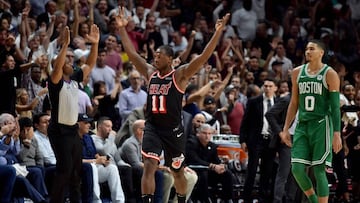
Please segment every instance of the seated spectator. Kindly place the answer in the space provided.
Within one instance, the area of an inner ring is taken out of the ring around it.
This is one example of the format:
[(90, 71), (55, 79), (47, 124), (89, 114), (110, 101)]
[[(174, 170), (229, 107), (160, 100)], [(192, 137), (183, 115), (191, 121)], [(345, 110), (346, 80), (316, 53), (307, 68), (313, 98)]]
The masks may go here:
[(18, 124), (14, 117), (10, 114), (6, 113), (4, 113), (0, 115), (0, 126), (6, 126), (8, 127), (7, 132), (8, 133), (3, 135), (0, 141), (1, 145), (2, 145), (1, 154), (4, 158), (1, 161), (3, 166), (4, 165), (11, 165), (15, 163), (19, 163), (16, 157), (19, 153), (20, 152), (20, 148), (19, 133)]
[(226, 202), (231, 201), (232, 197), (232, 187), (233, 183), (232, 176), (231, 172), (225, 168), (225, 165), (221, 163), (217, 153), (217, 145), (210, 141), (212, 136), (214, 132), (214, 128), (207, 124), (202, 124), (198, 129), (197, 136), (189, 139), (186, 146), (187, 164), (190, 166), (199, 166), (199, 168), (193, 168), (197, 173), (199, 178), (192, 195), (192, 200), (196, 202), (198, 200), (201, 202), (208, 202), (211, 196), (207, 186), (217, 187), (218, 182), (222, 184), (223, 192), (221, 198)]
[(33, 124), (30, 118), (25, 117), (25, 118), (19, 118), (20, 134), (21, 148), (18, 157), (20, 164), (25, 166), (29, 173), (26, 177), (32, 184), (37, 191), (45, 198), (49, 195), (45, 183), (44, 170), (43, 165), (44, 165), (42, 152), (41, 154), (37, 141), (34, 137)]
[(115, 138), (116, 132), (112, 130), (112, 121), (107, 117), (100, 117), (97, 122), (97, 127), (96, 134), (92, 135), (93, 140), (96, 148), (96, 152), (101, 156), (110, 156), (110, 161), (118, 166), (122, 183), (122, 187), (125, 194), (126, 201), (132, 198), (133, 192), (132, 175), (132, 171), (129, 165), (122, 160), (120, 156), (117, 156), (117, 148), (115, 142)]
[[(172, 189), (176, 189), (174, 187), (174, 179), (172, 173), (167, 170), (165, 170), (163, 174), (164, 175), (163, 192), (163, 203), (174, 202), (178, 202), (177, 200), (177, 198), (176, 194), (175, 196), (172, 200), (170, 194)], [(186, 203), (189, 200), (195, 185), (197, 183), (198, 177), (195, 171), (188, 167), (185, 167), (184, 170), (184, 174), (187, 181), (187, 183), (186, 190), (187, 188), (186, 195)]]
[(48, 133), (47, 129), (49, 124), (50, 119), (50, 115), (46, 113), (41, 113), (33, 116), (33, 122), (35, 130), (34, 133), (34, 138), (37, 142), (38, 144), (39, 150), (43, 157), (44, 168), (45, 172), (45, 183), (47, 187), (48, 191), (51, 191), (53, 181), (52, 181), (55, 175), (55, 171), (56, 159), (55, 155), (49, 140)]
[(56, 163), (56, 158), (53, 150), (50, 143), (47, 130), (49, 123), (50, 119), (50, 115), (49, 115), (45, 113), (40, 113), (42, 114), (37, 114), (33, 116), (33, 122), (35, 129), (34, 136), (37, 141), (39, 148), (40, 152), (43, 156), (44, 165), (47, 166), (54, 166)]
[[(1, 179), (2, 183), (0, 186), (0, 202), (9, 203), (11, 202), (11, 196), (15, 181), (16, 177), (16, 171), (14, 167), (9, 165), (5, 165), (5, 163), (6, 159), (2, 156), (4, 144), (0, 141), (0, 181)], [(0, 139), (5, 135), (7, 134), (10, 129), (8, 125), (0, 125), (1, 126), (0, 135)]]
[(117, 134), (115, 140), (116, 145), (119, 147), (123, 144), (123, 142), (133, 134), (132, 127), (134, 122), (139, 119), (145, 119), (145, 115), (146, 103), (143, 107), (135, 108), (129, 115), (125, 121), (126, 122), (122, 124), (120, 129)]
[[(11, 165), (19, 163), (16, 157), (20, 151), (20, 147), (19, 134), (18, 123), (12, 115), (7, 113), (0, 114), (0, 125), (2, 130), (5, 129), (6, 133), (1, 136), (0, 145), (1, 146), (0, 153), (0, 165)], [(36, 173), (36, 171), (27, 171), (22, 175), (16, 176), (14, 188), (12, 195), (15, 197), (29, 197), (32, 201), (37, 202), (44, 202), (45, 199), (38, 191), (34, 186), (38, 186), (37, 181), (33, 181), (33, 184), (29, 182), (41, 175)]]
[(105, 155), (101, 156), (96, 152), (95, 145), (90, 135), (89, 136), (90, 122), (93, 120), (85, 114), (79, 114), (78, 120), (79, 128), (79, 135), (82, 140), (83, 148), (83, 163), (91, 163), (94, 167), (93, 174), (94, 182), (94, 197), (93, 202), (101, 202), (100, 195), (100, 190), (99, 183), (107, 182), (110, 190), (112, 202), (124, 202), (125, 200), (124, 194), (122, 188), (119, 174), (117, 166), (110, 161), (110, 157)]
[(205, 118), (204, 114), (200, 113), (198, 113), (193, 117), (192, 122), (192, 128), (191, 135), (196, 136), (197, 130), (200, 126), (206, 122), (206, 118)]

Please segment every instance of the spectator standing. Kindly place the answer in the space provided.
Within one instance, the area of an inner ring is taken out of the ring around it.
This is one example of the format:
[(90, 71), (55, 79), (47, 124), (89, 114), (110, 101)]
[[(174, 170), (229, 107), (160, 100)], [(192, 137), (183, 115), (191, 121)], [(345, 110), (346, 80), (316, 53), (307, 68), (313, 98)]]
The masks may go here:
[(242, 149), (248, 152), (248, 163), (247, 174), (244, 187), (244, 202), (250, 202), (255, 178), (260, 159), (261, 157), (260, 174), (260, 198), (263, 200), (271, 200), (270, 191), (270, 180), (272, 172), (273, 161), (275, 157), (275, 151), (269, 148), (271, 130), (264, 114), (270, 109), (272, 105), (276, 102), (275, 95), (277, 88), (273, 80), (267, 78), (264, 82), (263, 88), (264, 92), (260, 95), (249, 99), (248, 101), (240, 131), (240, 141)]
[(258, 22), (257, 15), (252, 9), (252, 0), (244, 0), (243, 5), (243, 7), (235, 11), (232, 15), (231, 24), (235, 29), (240, 39), (244, 41), (251, 41), (255, 39), (256, 31), (256, 26)]
[(107, 58), (107, 53), (105, 49), (100, 49), (98, 52), (97, 60), (96, 61), (96, 65), (92, 71), (91, 71), (89, 83), (89, 84), (92, 89), (95, 82), (101, 81), (105, 82), (106, 86), (107, 94), (109, 94), (112, 90), (114, 88), (116, 73), (113, 68), (109, 67), (105, 62), (106, 56)]
[(130, 83), (130, 87), (127, 88), (122, 91), (119, 96), (119, 112), (123, 123), (125, 122), (129, 114), (136, 108), (144, 106), (146, 102), (147, 93), (143, 90), (141, 88), (141, 77), (139, 72), (135, 70), (131, 72), (130, 71), (129, 77)]

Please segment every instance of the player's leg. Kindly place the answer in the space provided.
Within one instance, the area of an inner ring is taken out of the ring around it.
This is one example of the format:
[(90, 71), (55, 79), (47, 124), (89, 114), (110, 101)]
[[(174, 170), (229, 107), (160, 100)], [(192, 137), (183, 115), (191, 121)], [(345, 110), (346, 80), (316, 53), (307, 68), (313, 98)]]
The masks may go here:
[(158, 166), (158, 160), (157, 160), (150, 158), (145, 158), (144, 163), (144, 168), (143, 175), (141, 181), (142, 198), (144, 203), (148, 203), (153, 202), (154, 198), (155, 186), (155, 171), (157, 170)]
[(313, 159), (312, 163), (314, 171), (314, 176), (316, 180), (317, 189), (317, 193), (319, 198), (319, 202), (323, 203), (328, 202), (329, 190), (328, 186), (328, 182), (325, 169), (326, 165), (331, 166), (332, 156), (332, 145), (331, 147), (332, 140), (331, 138), (333, 133), (332, 128), (331, 122), (327, 116), (325, 118), (311, 124), (310, 132), (312, 136), (311, 137), (311, 142), (314, 143), (313, 148)]
[(318, 202), (321, 203), (328, 203), (329, 190), (328, 186), (328, 182), (326, 174), (325, 165), (326, 164), (321, 164), (319, 165), (313, 166), (314, 176), (316, 180), (316, 186), (318, 197)]
[(186, 197), (187, 185), (187, 181), (184, 174), (184, 167), (181, 167), (179, 170), (175, 171), (173, 171), (174, 179), (174, 186), (176, 190), (178, 202), (181, 203), (185, 203)]
[(158, 167), (160, 161), (161, 147), (161, 140), (159, 136), (158, 132), (155, 127), (148, 123), (146, 123), (145, 127), (142, 148), (142, 154), (144, 158), (144, 168), (141, 183), (142, 199), (144, 203), (154, 202), (155, 182), (155, 173)]
[(315, 193), (311, 180), (306, 172), (306, 165), (301, 163), (292, 163), (292, 172), (295, 179), (299, 186), (305, 194), (311, 203), (317, 203), (318, 201), (317, 195)]
[(306, 171), (306, 166), (311, 164), (311, 158), (310, 156), (311, 152), (310, 143), (309, 145), (308, 135), (306, 135), (308, 127), (308, 123), (299, 123), (297, 127), (294, 135), (292, 151), (292, 173), (295, 179), (299, 186), (308, 198), (311, 203), (316, 203), (318, 202), (316, 193), (315, 193), (312, 182)]
[(172, 171), (174, 178), (174, 186), (176, 190), (178, 201), (180, 203), (185, 203), (186, 197), (187, 185), (187, 181), (184, 174), (185, 148), (186, 138), (183, 133), (183, 129), (181, 126), (174, 129), (162, 133), (162, 141), (164, 145), (165, 165), (169, 167)]

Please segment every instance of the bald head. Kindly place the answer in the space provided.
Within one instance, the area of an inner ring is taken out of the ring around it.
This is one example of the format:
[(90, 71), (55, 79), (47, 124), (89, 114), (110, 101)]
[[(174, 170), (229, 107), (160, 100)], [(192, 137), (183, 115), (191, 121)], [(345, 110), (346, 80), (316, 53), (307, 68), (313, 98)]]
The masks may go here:
[(135, 136), (138, 137), (141, 135), (142, 136), (143, 134), (143, 130), (145, 126), (145, 120), (141, 119), (137, 120), (133, 123), (132, 129)]
[(194, 130), (200, 126), (200, 125), (205, 123), (206, 121), (206, 120), (205, 116), (201, 113), (197, 113), (194, 117), (192, 121), (193, 127), (195, 128)]

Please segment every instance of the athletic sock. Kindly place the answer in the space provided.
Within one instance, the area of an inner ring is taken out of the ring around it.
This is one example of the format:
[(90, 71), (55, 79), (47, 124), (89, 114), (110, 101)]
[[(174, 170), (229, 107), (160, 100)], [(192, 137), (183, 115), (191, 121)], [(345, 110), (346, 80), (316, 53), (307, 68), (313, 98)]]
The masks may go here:
[(142, 195), (142, 197), (143, 203), (153, 203), (154, 201), (154, 195), (150, 194), (146, 194)]
[(177, 193), (177, 195), (178, 203), (185, 203), (186, 201), (186, 195), (182, 195)]

